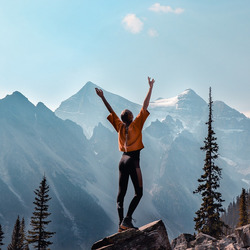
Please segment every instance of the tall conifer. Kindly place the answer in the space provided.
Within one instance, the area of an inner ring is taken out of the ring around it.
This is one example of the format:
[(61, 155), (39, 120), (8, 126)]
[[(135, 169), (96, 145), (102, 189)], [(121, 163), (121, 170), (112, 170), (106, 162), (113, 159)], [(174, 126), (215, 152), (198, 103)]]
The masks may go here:
[(195, 224), (195, 228), (198, 232), (202, 232), (211, 236), (218, 238), (222, 235), (223, 231), (224, 222), (220, 220), (220, 213), (225, 211), (222, 207), (222, 202), (224, 201), (220, 192), (216, 191), (220, 186), (221, 170), (214, 162), (218, 157), (218, 145), (216, 141), (215, 133), (212, 126), (213, 119), (212, 118), (212, 104), (213, 104), (211, 92), (211, 86), (209, 92), (209, 115), (208, 122), (205, 123), (208, 125), (208, 134), (204, 142), (204, 146), (200, 148), (203, 152), (204, 150), (206, 155), (204, 162), (205, 162), (203, 169), (204, 172), (198, 180), (199, 184), (198, 188), (193, 193), (200, 193), (202, 197), (202, 203), (200, 209), (196, 213), (196, 218), (194, 218)]
[(7, 249), (10, 250), (22, 250), (21, 241), (20, 223), (20, 221), (19, 216), (18, 216), (13, 230), (11, 243), (9, 244)]
[(20, 231), (21, 238), (20, 239), (20, 244), (23, 250), (29, 250), (28, 243), (26, 237), (25, 222), (24, 217), (23, 217), (21, 222)]
[(36, 249), (41, 250), (45, 250), (50, 245), (54, 243), (49, 240), (49, 238), (53, 237), (54, 232), (50, 232), (46, 230), (46, 226), (52, 221), (48, 220), (47, 219), (47, 218), (51, 213), (48, 212), (49, 205), (47, 204), (50, 199), (51, 199), (48, 194), (49, 190), (49, 186), (47, 184), (46, 177), (44, 176), (40, 184), (39, 189), (34, 190), (35, 196), (36, 194), (35, 200), (33, 203), (35, 206), (35, 210), (33, 213), (30, 224), (32, 228), (32, 230), (28, 231), (28, 242), (32, 244)]
[(239, 205), (239, 221), (237, 226), (243, 226), (248, 224), (248, 202), (246, 190), (243, 188), (242, 187), (242, 192), (240, 196)]

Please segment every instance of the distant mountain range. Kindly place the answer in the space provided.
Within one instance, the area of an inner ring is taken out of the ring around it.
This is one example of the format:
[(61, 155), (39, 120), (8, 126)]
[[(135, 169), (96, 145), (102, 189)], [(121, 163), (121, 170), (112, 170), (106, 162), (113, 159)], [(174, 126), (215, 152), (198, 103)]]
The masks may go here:
[(35, 196), (33, 192), (39, 185), (44, 174), (46, 175), (50, 189), (49, 195), (53, 198), (50, 202), (51, 222), (51, 230), (57, 232), (52, 241), (54, 242), (53, 249), (78, 249), (81, 247), (86, 248), (95, 240), (104, 235), (106, 231), (111, 232), (112, 222), (98, 202), (87, 190), (87, 184), (96, 181), (95, 168), (98, 168), (98, 162), (95, 157), (89, 146), (89, 142), (84, 135), (80, 126), (68, 120), (64, 121), (59, 118), (43, 104), (39, 102), (36, 107), (27, 100), (20, 92), (15, 92), (11, 95), (6, 97), (0, 101), (0, 169), (1, 173), (0, 178), (0, 188), (1, 192), (0, 201), (0, 222), (3, 228), (5, 235), (4, 241), (7, 246), (10, 242), (10, 239), (17, 215), (21, 217), (25, 216), (27, 227), (34, 208), (33, 203)]
[[(117, 134), (107, 120), (108, 112), (94, 90), (97, 86), (89, 81), (79, 92), (63, 102), (54, 113), (40, 102), (35, 106), (18, 91), (0, 100), (0, 189), (2, 194), (0, 198), (0, 222), (7, 236), (4, 243), (8, 244), (18, 214), (25, 217), (27, 226), (33, 210), (34, 189), (38, 187), (43, 175), (47, 175), (51, 198), (50, 204), (51, 216), (51, 230), (56, 231), (53, 241), (53, 249), (88, 249), (93, 242), (117, 230), (116, 198), (118, 185), (118, 163), (121, 155), (117, 146)], [(150, 114), (143, 131), (145, 149), (141, 152), (141, 166), (144, 182), (144, 196), (134, 215), (138, 226), (156, 219), (163, 219), (171, 239), (183, 232), (194, 233), (193, 217), (200, 204), (200, 196), (192, 194), (198, 184), (197, 180), (202, 172), (204, 154), (200, 149), (207, 134), (208, 107), (206, 102), (190, 89), (171, 99), (159, 99), (151, 103), (149, 108)], [(226, 205), (241, 192), (242, 187), (249, 188), (250, 178), (250, 119), (220, 101), (215, 101), (213, 107), (214, 130), (218, 139), (220, 157), (217, 163), (222, 169), (221, 191)], [(141, 106), (104, 90), (104, 94), (118, 115), (126, 107), (137, 115)], [(125, 206), (129, 204), (129, 199), (133, 194), (133, 190), (130, 186)]]

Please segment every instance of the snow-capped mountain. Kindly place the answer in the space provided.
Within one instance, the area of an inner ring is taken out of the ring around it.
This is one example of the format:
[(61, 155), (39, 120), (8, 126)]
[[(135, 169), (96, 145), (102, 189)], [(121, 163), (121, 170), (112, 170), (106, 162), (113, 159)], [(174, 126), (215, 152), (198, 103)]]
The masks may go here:
[[(0, 189), (2, 194), (0, 200), (0, 224), (10, 237), (17, 215), (24, 216), (28, 221), (33, 211), (32, 203), (34, 199), (33, 190), (38, 187), (44, 173), (47, 177), (52, 199), (50, 203), (51, 215), (51, 229), (57, 233), (53, 238), (53, 249), (89, 249), (90, 244), (109, 233), (115, 233), (117, 229), (116, 197), (118, 186), (118, 165), (121, 155), (117, 146), (117, 134), (106, 119), (108, 112), (95, 92), (95, 84), (88, 82), (78, 93), (62, 103), (55, 113), (39, 102), (36, 107), (18, 91), (0, 100)], [(144, 195), (134, 215), (137, 220), (136, 225), (140, 226), (153, 220), (162, 219), (167, 227), (170, 239), (184, 232), (194, 233), (193, 217), (200, 204), (200, 196), (192, 194), (198, 184), (197, 180), (202, 172), (204, 156), (200, 149), (207, 134), (207, 128), (205, 123), (208, 118), (207, 102), (190, 89), (173, 98), (157, 100), (151, 103), (149, 108), (150, 114), (143, 132), (144, 148), (141, 154), (141, 166), (144, 184)], [(221, 191), (227, 205), (235, 196), (240, 194), (242, 187), (249, 188), (250, 176), (250, 120), (221, 101), (214, 101), (214, 128), (218, 140), (220, 156), (217, 163), (222, 169)], [(141, 106), (104, 90), (107, 99), (118, 115), (125, 107), (131, 110), (136, 116)], [(127, 207), (134, 191), (130, 185), (125, 201)]]
[[(171, 237), (182, 231), (193, 232), (193, 222), (194, 212), (198, 209), (200, 202), (200, 197), (192, 194), (198, 185), (197, 180), (200, 176), (203, 165), (204, 155), (200, 149), (207, 134), (206, 122), (208, 118), (208, 104), (190, 88), (175, 97), (167, 99), (162, 98), (150, 103), (149, 109), (150, 115), (144, 127), (144, 140), (145, 148), (142, 152), (141, 162), (145, 186), (144, 198), (137, 214), (141, 223), (146, 223), (147, 218), (154, 218), (160, 215), (167, 223)], [(241, 191), (241, 187), (248, 187), (249, 178), (248, 173), (250, 169), (250, 119), (220, 101), (214, 101), (214, 126), (218, 139), (220, 157), (218, 163), (223, 169), (223, 178), (221, 182), (221, 189), (227, 204)], [(107, 123), (107, 111), (99, 97), (94, 92), (95, 85), (89, 82), (81, 91), (81, 97), (90, 95), (95, 104), (96, 110), (86, 104), (83, 109), (92, 111), (89, 113), (99, 112), (99, 116), (95, 115), (93, 119), (95, 124), (101, 123), (93, 131), (93, 135), (90, 141), (97, 156), (100, 155), (100, 162), (104, 157), (106, 164), (116, 169), (120, 156), (117, 152), (117, 136), (111, 125)], [(128, 108), (132, 109), (135, 115), (141, 106), (129, 102), (129, 107), (123, 98), (104, 92), (107, 99), (111, 104), (115, 111)], [(85, 120), (83, 129), (90, 127), (89, 121)], [(72, 117), (64, 115), (64, 119)], [(66, 105), (70, 98), (63, 103)], [(74, 116), (74, 121), (78, 120)], [(114, 174), (113, 178), (117, 178)]]
[[(108, 113), (100, 98), (98, 98), (95, 92), (95, 87), (100, 88), (92, 82), (87, 82), (81, 90), (74, 95), (62, 102), (60, 106), (55, 110), (55, 114), (62, 119), (69, 119), (75, 122), (81, 126), (87, 138), (91, 137), (94, 129), (100, 121), (106, 128), (112, 129), (106, 118)], [(206, 118), (204, 111), (207, 109), (207, 103), (192, 90), (188, 89), (176, 97), (165, 99), (161, 98), (151, 103), (149, 109), (151, 113), (150, 117), (146, 122), (145, 127), (149, 126), (151, 122), (157, 119), (161, 121), (165, 119), (167, 115), (171, 115), (174, 118), (182, 118), (184, 125), (190, 129), (194, 127), (196, 120), (201, 120)], [(105, 96), (117, 114), (119, 115), (123, 109), (127, 109), (131, 110), (135, 117), (139, 112), (141, 105), (128, 101), (122, 97), (103, 90)], [(194, 116), (198, 119), (189, 119)]]

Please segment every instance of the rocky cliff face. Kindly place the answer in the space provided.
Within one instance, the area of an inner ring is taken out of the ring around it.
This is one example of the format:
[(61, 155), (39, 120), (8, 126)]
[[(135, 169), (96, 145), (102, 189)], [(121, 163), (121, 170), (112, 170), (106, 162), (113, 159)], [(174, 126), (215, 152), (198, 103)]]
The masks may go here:
[(185, 249), (194, 250), (209, 250), (213, 249), (218, 250), (237, 250), (250, 249), (250, 224), (236, 229), (234, 233), (223, 238), (219, 240), (216, 239), (208, 235), (201, 233), (199, 233), (195, 238), (193, 235), (187, 234), (182, 234), (178, 237), (172, 241), (171, 246), (173, 250), (187, 250)]
[(171, 247), (169, 241), (167, 232), (163, 222), (160, 220), (148, 224), (144, 226), (139, 228), (139, 230), (133, 229), (126, 230), (126, 231), (109, 236), (95, 243), (92, 247), (92, 249), (113, 250), (120, 249), (141, 250), (145, 250), (149, 249), (154, 250), (171, 250)]

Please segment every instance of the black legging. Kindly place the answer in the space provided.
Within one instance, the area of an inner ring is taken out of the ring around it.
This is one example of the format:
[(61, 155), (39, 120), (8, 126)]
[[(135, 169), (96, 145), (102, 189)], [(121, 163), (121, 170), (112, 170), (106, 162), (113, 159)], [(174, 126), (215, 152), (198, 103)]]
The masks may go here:
[(120, 224), (124, 216), (123, 211), (123, 207), (124, 199), (127, 189), (129, 177), (130, 176), (134, 187), (135, 193), (135, 195), (132, 200), (129, 206), (127, 214), (128, 217), (132, 217), (132, 215), (138, 204), (142, 196), (143, 192), (142, 177), (139, 163), (140, 159), (140, 150), (129, 152), (124, 152), (120, 161), (119, 166), (119, 189), (117, 199), (117, 206)]

